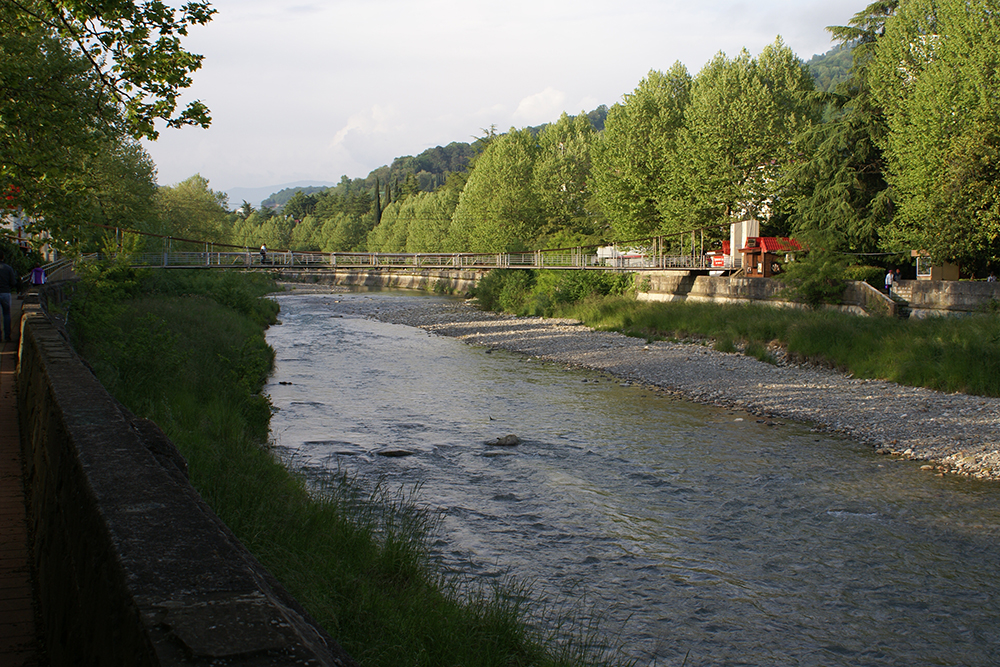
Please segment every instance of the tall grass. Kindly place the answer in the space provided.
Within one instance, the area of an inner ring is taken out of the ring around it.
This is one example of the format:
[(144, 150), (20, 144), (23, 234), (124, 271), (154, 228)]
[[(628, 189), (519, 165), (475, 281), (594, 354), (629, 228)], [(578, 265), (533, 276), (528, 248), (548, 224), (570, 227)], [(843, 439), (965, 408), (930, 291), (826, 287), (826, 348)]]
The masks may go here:
[(877, 317), (861, 317), (830, 310), (782, 309), (764, 305), (727, 305), (685, 302), (667, 303), (640, 302), (627, 297), (599, 297), (567, 305), (556, 311), (561, 316), (576, 318), (593, 327), (653, 339), (700, 338), (713, 343), (719, 350), (732, 351), (738, 342), (751, 354), (779, 344), (794, 358), (837, 368), (861, 378), (876, 378), (943, 391), (1000, 397), (1000, 314), (987, 312), (960, 317), (946, 317), (912, 320)]
[(274, 286), (238, 275), (215, 276), (207, 272), (157, 272), (139, 275), (121, 266), (106, 266), (88, 275), (74, 300), (69, 319), (74, 345), (89, 360), (102, 381), (129, 409), (158, 423), (187, 458), (192, 484), (236, 535), (360, 664), (386, 667), (432, 665), (611, 665), (624, 663), (606, 653), (589, 625), (580, 631), (542, 633), (534, 623), (543, 612), (516, 582), (485, 586), (443, 575), (429, 554), (428, 539), (435, 526), (434, 517), (412, 506), (401, 493), (382, 488), (363, 490), (344, 477), (334, 477), (317, 489), (286, 469), (266, 446), (271, 405), (259, 392), (273, 363), (273, 352), (264, 342), (263, 327), (276, 318), (276, 303), (259, 298)]

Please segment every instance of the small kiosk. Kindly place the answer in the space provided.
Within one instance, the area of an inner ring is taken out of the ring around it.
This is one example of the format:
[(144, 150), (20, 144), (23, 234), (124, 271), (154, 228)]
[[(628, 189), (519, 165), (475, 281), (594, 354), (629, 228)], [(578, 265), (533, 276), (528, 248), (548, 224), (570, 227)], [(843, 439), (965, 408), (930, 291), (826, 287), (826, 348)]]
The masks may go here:
[(960, 274), (960, 266), (943, 261), (940, 265), (934, 265), (927, 253), (921, 251), (913, 250), (910, 255), (916, 259), (916, 280), (944, 281), (955, 281), (959, 280)]
[(784, 237), (747, 237), (745, 246), (741, 248), (743, 273), (749, 277), (770, 277), (782, 273), (782, 263), (790, 260), (792, 254), (802, 250), (801, 245), (795, 239)]

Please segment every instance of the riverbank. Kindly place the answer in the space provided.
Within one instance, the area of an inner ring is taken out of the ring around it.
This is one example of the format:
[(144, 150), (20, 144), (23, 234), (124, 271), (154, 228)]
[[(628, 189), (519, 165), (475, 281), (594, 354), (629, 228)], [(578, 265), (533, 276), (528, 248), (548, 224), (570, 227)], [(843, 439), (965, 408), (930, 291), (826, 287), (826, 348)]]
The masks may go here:
[[(603, 371), (627, 381), (642, 383), (697, 402), (746, 411), (766, 421), (786, 419), (810, 423), (820, 430), (838, 433), (865, 443), (881, 454), (922, 461), (929, 472), (1000, 480), (1000, 398), (944, 393), (877, 380), (861, 380), (827, 369), (789, 363), (780, 357), (777, 365), (765, 363), (739, 353), (723, 353), (697, 343), (650, 342), (616, 333), (592, 330), (572, 320), (513, 316), (477, 310), (470, 302), (414, 299), (413, 303), (386, 309), (366, 300), (352, 301), (353, 314), (418, 327), (437, 334), (454, 337), (466, 343), (507, 350), (559, 363)], [(315, 286), (285, 286), (290, 291), (319, 291)]]

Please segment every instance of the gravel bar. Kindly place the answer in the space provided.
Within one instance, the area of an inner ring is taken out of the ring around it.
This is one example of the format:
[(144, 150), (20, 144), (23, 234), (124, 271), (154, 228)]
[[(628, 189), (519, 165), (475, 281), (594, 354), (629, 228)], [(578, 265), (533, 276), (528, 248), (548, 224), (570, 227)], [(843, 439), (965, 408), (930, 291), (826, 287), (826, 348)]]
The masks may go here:
[(739, 353), (723, 353), (699, 343), (657, 341), (651, 342), (613, 332), (596, 331), (573, 320), (515, 316), (481, 311), (468, 301), (433, 301), (415, 298), (412, 303), (351, 299), (339, 304), (352, 313), (386, 322), (409, 325), (475, 345), (506, 350), (564, 364), (606, 372), (621, 379), (648, 385), (697, 402), (745, 411), (766, 419), (780, 418), (811, 424), (819, 430), (838, 433), (872, 446), (877, 453), (928, 462), (922, 468), (941, 474), (958, 474), (1000, 481), (1000, 399), (956, 393), (950, 394), (878, 380), (858, 379), (826, 368), (790, 363), (777, 351), (778, 364), (765, 363)]

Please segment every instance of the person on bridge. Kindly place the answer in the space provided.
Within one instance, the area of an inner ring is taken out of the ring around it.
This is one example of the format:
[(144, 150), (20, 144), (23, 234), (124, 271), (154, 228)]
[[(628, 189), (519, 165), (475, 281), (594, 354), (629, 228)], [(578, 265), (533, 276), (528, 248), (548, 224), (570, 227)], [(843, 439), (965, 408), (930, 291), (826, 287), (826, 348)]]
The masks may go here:
[(266, 244), (262, 244), (261, 249), (260, 247), (261, 262), (262, 264), (266, 263), (266, 255), (267, 251)]
[(4, 262), (5, 258), (3, 251), (0, 251), (0, 309), (2, 309), (3, 334), (5, 343), (11, 341), (11, 291), (20, 289), (20, 280), (13, 268)]

